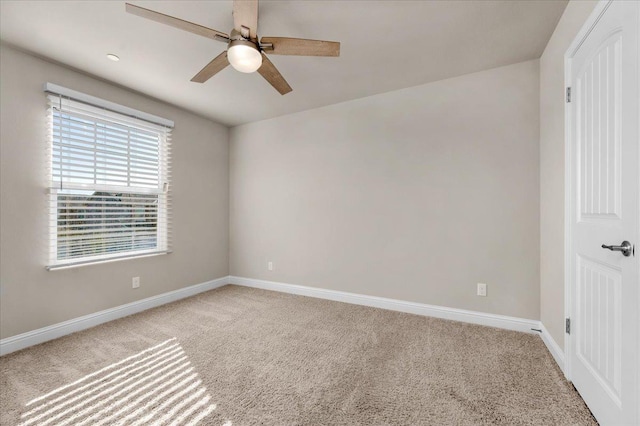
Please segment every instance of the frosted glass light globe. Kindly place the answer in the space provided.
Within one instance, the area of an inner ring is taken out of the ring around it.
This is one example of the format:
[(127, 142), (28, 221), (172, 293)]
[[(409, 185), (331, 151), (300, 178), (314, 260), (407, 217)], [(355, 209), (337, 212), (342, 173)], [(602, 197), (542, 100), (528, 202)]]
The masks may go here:
[(244, 73), (251, 73), (257, 71), (260, 67), (262, 63), (262, 56), (256, 47), (251, 42), (242, 40), (235, 40), (231, 42), (227, 51), (227, 57), (231, 65), (237, 70)]

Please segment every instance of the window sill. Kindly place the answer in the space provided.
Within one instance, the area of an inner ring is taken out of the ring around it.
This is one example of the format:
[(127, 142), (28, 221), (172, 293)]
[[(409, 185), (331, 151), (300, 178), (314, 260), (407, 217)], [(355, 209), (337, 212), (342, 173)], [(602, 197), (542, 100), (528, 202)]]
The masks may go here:
[(65, 269), (77, 268), (85, 266), (101, 264), (114, 262), (126, 260), (143, 258), (164, 255), (172, 253), (172, 251), (167, 250), (163, 251), (151, 252), (137, 254), (125, 255), (114, 257), (90, 260), (80, 261), (46, 266), (47, 271), (53, 271)]

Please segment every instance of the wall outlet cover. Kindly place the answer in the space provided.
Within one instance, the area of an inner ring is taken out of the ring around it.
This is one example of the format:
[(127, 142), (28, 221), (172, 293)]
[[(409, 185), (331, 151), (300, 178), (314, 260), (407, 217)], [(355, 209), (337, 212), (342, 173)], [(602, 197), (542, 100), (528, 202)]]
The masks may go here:
[(477, 295), (480, 296), (484, 297), (487, 296), (487, 285), (484, 283), (477, 283)]

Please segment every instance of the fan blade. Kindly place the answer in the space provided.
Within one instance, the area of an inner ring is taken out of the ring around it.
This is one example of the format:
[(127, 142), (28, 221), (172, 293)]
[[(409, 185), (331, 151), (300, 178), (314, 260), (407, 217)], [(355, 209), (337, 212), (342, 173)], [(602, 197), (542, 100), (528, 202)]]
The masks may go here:
[(203, 83), (229, 65), (229, 62), (227, 58), (227, 51), (223, 52), (215, 58), (208, 64), (196, 75), (191, 79), (192, 82)]
[(258, 0), (234, 0), (233, 7), (234, 29), (245, 36), (242, 31), (242, 27), (249, 28), (249, 38), (252, 40), (256, 40), (257, 36), (258, 14)]
[(266, 48), (264, 49), (267, 53), (277, 55), (319, 56), (339, 57), (340, 53), (340, 43), (338, 42), (280, 37), (263, 37), (260, 42), (262, 44), (272, 44), (273, 50)]
[(151, 20), (157, 22), (190, 32), (194, 33), (201, 36), (220, 41), (224, 41), (228, 42), (229, 37), (227, 34), (187, 21), (147, 9), (126, 2), (126, 12)]
[(280, 73), (273, 64), (267, 57), (263, 52), (262, 55), (262, 66), (258, 69), (258, 73), (264, 78), (282, 95), (284, 95), (292, 91), (292, 89)]

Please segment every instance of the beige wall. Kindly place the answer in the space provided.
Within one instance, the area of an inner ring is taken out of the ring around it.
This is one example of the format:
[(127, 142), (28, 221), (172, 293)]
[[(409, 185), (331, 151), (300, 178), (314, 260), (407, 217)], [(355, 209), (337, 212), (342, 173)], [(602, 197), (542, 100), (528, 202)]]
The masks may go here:
[(561, 349), (564, 345), (564, 166), (564, 110), (565, 106), (564, 67), (564, 54), (597, 2), (581, 0), (569, 2), (540, 60), (540, 236), (541, 320)]
[[(3, 45), (0, 51), (0, 336), (4, 338), (80, 316), (227, 275), (228, 270), (228, 128), (180, 109), (133, 93), (25, 54)], [(43, 86), (47, 81), (157, 115), (174, 120), (173, 147), (173, 206), (174, 239), (173, 254), (49, 272), (45, 271), (47, 250), (46, 166), (46, 104)], [(140, 276), (143, 284), (136, 291), (131, 288), (132, 276)]]
[[(563, 54), (597, 1), (571, 1), (539, 62), (531, 61), (238, 127), (231, 130), (231, 171), (228, 163), (227, 128), (193, 114), (25, 54), (3, 45), (0, 54), (0, 334), (2, 338), (228, 274), (229, 255), (231, 274), (543, 320), (558, 345), (563, 346), (564, 120)], [(46, 229), (43, 168), (45, 139), (43, 82), (49, 81), (174, 120), (174, 254), (46, 273)], [(475, 282), (489, 283), (489, 297), (475, 297)], [(142, 287), (135, 291), (130, 288), (131, 276), (142, 276)], [(231, 241), (229, 250), (229, 171), (231, 175)], [(266, 270), (266, 261), (274, 261), (275, 271)]]
[[(231, 216), (230, 270), (235, 275), (534, 319), (539, 319), (539, 78), (536, 60), (236, 127), (231, 130), (230, 160), (231, 174)], [(476, 282), (488, 283), (488, 297), (476, 297)], [(274, 271), (267, 271), (267, 261), (274, 261)]]

